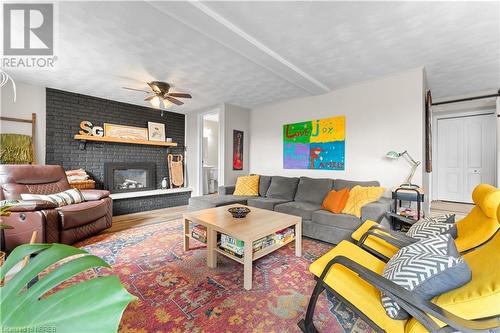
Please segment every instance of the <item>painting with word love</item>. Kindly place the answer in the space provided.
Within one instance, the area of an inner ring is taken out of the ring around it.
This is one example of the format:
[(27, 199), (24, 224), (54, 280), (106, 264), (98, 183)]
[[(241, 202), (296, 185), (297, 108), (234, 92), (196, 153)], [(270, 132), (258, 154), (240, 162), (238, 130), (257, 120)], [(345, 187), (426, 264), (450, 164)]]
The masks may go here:
[(337, 117), (327, 118), (291, 124), (287, 124), (283, 126), (283, 165), (285, 169), (307, 169), (330, 170), (345, 170), (345, 116), (339, 116)]

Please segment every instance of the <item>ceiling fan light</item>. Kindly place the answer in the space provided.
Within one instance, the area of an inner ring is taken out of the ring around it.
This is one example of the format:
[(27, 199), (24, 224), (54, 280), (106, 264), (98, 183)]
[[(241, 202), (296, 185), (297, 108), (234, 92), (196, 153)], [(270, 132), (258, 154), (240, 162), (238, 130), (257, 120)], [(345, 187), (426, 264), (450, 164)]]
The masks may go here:
[(160, 106), (160, 100), (158, 96), (155, 96), (152, 100), (151, 98), (151, 103), (154, 107), (159, 108)]
[(168, 100), (164, 99), (163, 100), (163, 104), (165, 108), (169, 108), (169, 107), (173, 106), (173, 103)]

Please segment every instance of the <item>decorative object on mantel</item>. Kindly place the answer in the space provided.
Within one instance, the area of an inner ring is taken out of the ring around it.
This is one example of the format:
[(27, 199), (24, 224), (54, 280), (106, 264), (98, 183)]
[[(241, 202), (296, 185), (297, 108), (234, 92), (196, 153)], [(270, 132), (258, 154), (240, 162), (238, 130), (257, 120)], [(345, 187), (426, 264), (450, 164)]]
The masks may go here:
[(239, 130), (233, 130), (233, 170), (243, 170), (243, 146), (244, 132)]
[(170, 188), (178, 187), (182, 187), (184, 183), (183, 160), (183, 156), (179, 154), (168, 154), (167, 158), (168, 158), (169, 179), (170, 181)]
[(93, 124), (89, 121), (83, 120), (85, 121), (80, 122), (80, 126), (81, 130), (79, 132), (80, 135), (88, 135), (101, 137), (104, 135), (104, 131), (102, 127), (98, 126), (93, 126)]
[(165, 142), (165, 124), (161, 123), (153, 122), (148, 122), (148, 137), (150, 141), (158, 141)]
[(148, 141), (148, 129), (144, 128), (122, 125), (104, 123), (104, 136), (110, 138), (116, 138), (130, 140), (141, 140)]
[(399, 153), (395, 151), (390, 151), (386, 153), (386, 157), (392, 159), (398, 159), (402, 156), (411, 166), (411, 170), (404, 183), (399, 186), (402, 188), (408, 188), (412, 189), (415, 188), (419, 188), (419, 185), (413, 184), (412, 185), (411, 181), (415, 173), (417, 168), (421, 163), (420, 161), (416, 161), (406, 150), (400, 153)]
[[(144, 101), (148, 101), (156, 108), (160, 108), (162, 102), (165, 109), (167, 109), (173, 105), (181, 105), (185, 104), (176, 98), (192, 98), (191, 94), (184, 93), (180, 93), (170, 92), (171, 87), (169, 83), (158, 81), (153, 81), (151, 82), (147, 82), (148, 85), (154, 94), (154, 95), (146, 97)], [(152, 92), (133, 88), (123, 87), (122, 88), (135, 91), (139, 91), (147, 93), (151, 93)]]
[(69, 184), (72, 188), (75, 188), (80, 190), (85, 189), (95, 189), (95, 181), (91, 179), (90, 178), (90, 177), (85, 170), (80, 168), (81, 169), (71, 170), (65, 171)]

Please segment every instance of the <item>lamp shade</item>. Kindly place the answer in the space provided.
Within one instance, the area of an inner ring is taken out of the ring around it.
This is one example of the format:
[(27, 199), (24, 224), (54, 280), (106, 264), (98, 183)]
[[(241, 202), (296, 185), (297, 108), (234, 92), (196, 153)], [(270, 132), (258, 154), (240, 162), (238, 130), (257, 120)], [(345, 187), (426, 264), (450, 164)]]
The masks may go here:
[(395, 151), (390, 151), (386, 153), (386, 156), (387, 158), (396, 159), (402, 156), (401, 155), (401, 154)]

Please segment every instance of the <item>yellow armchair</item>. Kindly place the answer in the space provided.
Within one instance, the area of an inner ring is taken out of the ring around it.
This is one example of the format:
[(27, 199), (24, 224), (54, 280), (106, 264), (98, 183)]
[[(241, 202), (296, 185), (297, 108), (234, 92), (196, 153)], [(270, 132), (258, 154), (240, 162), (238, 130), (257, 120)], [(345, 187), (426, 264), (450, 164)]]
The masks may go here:
[[(387, 279), (381, 275), (385, 266), (385, 262), (350, 242), (344, 241), (311, 264), (309, 269), (318, 280), (309, 303), (305, 319), (298, 324), (302, 331), (306, 333), (318, 332), (313, 323), (314, 308), (319, 295), (326, 289), (348, 304), (357, 313), (374, 329), (381, 332), (408, 333), (435, 332), (445, 328), (447, 332), (490, 332), (500, 327), (500, 237), (500, 233), (496, 232), (493, 237), (480, 246), (473, 249), (463, 255), (472, 272), (472, 279), (467, 284), (436, 297), (430, 301), (423, 300), (409, 291)], [(407, 320), (395, 320), (387, 316), (380, 299), (380, 292), (390, 295), (403, 308), (413, 316)], [(495, 214), (498, 218), (496, 223), (500, 223), (500, 204)]]
[[(481, 184), (476, 186), (472, 194), (472, 198), (475, 206), (466, 217), (456, 222), (457, 230), (457, 237), (455, 241), (458, 251), (462, 253), (469, 251), (483, 244), (493, 237), (500, 228), (500, 224), (497, 218), (497, 208), (500, 204), (500, 190), (488, 184)], [(398, 249), (412, 241), (410, 238), (401, 233), (395, 232), (384, 228), (374, 221), (366, 221), (351, 235), (352, 239), (360, 246), (369, 252), (376, 255), (381, 258), (386, 260), (396, 253)]]

